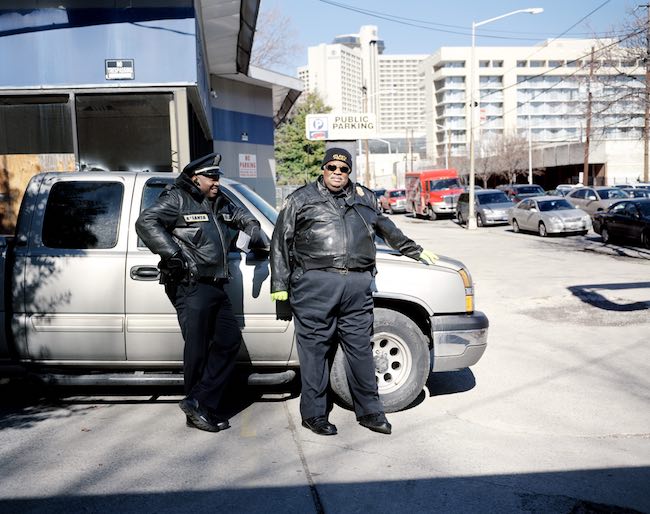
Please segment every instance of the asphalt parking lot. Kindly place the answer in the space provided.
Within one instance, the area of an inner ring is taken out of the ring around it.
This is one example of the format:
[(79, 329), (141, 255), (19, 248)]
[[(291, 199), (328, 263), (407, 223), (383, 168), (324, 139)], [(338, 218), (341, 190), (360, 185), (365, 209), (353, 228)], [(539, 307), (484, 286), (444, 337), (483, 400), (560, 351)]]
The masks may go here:
[(216, 512), (375, 512), (411, 510), (418, 512), (492, 512), (543, 513), (650, 512), (650, 291), (650, 250), (602, 244), (598, 235), (544, 238), (531, 234), (516, 234), (505, 226), (466, 231), (451, 220), (418, 220), (399, 215), (392, 218), (408, 234), (429, 250), (466, 262), (476, 286), (476, 306), (490, 317), (489, 346), (482, 360), (473, 368), (431, 376), (420, 399), (410, 409), (389, 416), (395, 430), (390, 437), (372, 433), (357, 425), (351, 412), (335, 407), (331, 417), (340, 434), (326, 439), (301, 428), (296, 392), (251, 390), (235, 384), (230, 392), (231, 429), (214, 435), (185, 427), (176, 391), (104, 391), (72, 390), (50, 397), (15, 382), (0, 386), (0, 512)]

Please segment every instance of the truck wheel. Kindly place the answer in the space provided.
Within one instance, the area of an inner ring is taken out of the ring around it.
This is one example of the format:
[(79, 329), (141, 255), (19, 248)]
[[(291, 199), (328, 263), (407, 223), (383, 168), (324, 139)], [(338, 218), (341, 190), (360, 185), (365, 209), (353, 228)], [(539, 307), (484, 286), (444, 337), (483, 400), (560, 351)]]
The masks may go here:
[(392, 205), (389, 205), (388, 209), (388, 213), (391, 215), (395, 214), (394, 213)]
[[(427, 341), (419, 327), (408, 317), (398, 312), (378, 307), (374, 312), (374, 333), (371, 340), (371, 345), (375, 363), (375, 370), (379, 393), (386, 412), (395, 412), (406, 408), (416, 399), (423, 389), (430, 372), (430, 359)], [(339, 346), (334, 359), (330, 375), (331, 388), (345, 406), (352, 408), (352, 398), (346, 376), (344, 351)]]
[(431, 221), (436, 220), (438, 216), (437, 215), (431, 206), (428, 206), (427, 209), (428, 216)]

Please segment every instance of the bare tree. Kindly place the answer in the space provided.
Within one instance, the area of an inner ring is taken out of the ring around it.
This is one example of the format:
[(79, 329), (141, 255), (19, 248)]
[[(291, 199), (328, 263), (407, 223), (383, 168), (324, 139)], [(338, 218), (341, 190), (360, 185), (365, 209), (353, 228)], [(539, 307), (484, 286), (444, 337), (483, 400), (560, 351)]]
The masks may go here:
[(489, 137), (491, 138), (482, 140), (478, 149), (479, 155), (475, 161), (475, 177), (481, 180), (484, 188), (487, 188), (489, 179), (495, 176), (499, 175), (500, 157), (502, 143), (501, 138)]
[(273, 4), (267, 9), (262, 10), (259, 14), (250, 63), (255, 66), (268, 69), (286, 68), (295, 65), (295, 58), (303, 48), (296, 42), (297, 34), (292, 24), (291, 18), (285, 15), (277, 4)]
[(505, 178), (510, 183), (516, 183), (518, 175), (527, 175), (528, 171), (528, 140), (514, 131), (494, 140), (494, 151), (490, 153), (494, 156), (494, 168), (498, 170), (497, 174)]

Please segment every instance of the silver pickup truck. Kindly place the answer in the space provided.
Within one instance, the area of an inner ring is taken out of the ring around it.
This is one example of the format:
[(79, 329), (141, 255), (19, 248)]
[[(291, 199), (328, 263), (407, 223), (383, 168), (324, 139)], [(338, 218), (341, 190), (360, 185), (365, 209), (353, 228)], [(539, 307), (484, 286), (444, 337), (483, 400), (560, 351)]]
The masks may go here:
[[(158, 281), (158, 256), (151, 253), (137, 237), (133, 224), (141, 211), (155, 201), (163, 188), (176, 178), (171, 173), (121, 172), (42, 173), (31, 179), (22, 201), (15, 238), (0, 238), (0, 315), (0, 371), (21, 369), (53, 384), (182, 384), (182, 339), (174, 311)], [(486, 350), (488, 323), (486, 315), (474, 310), (474, 290), (470, 275), (461, 262), (442, 257), (436, 265), (428, 266), (381, 247), (377, 261), (373, 347), (379, 390), (387, 412), (405, 408), (421, 393), (430, 372), (457, 370), (475, 364)], [(244, 339), (238, 361), (249, 368), (249, 384), (285, 383), (293, 379), (299, 366), (289, 309), (270, 300), (268, 251), (244, 253), (233, 245), (229, 254), (231, 279), (227, 287)], [(259, 221), (270, 238), (278, 212), (244, 184), (223, 178), (222, 190), (238, 205), (249, 210)], [(332, 368), (332, 387), (343, 403), (351, 403), (341, 351), (337, 352)]]

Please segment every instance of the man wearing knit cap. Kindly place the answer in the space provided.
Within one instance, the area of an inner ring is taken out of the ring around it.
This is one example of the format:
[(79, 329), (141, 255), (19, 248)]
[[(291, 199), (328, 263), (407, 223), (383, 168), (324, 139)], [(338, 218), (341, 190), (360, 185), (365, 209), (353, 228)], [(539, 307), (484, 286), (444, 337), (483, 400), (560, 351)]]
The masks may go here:
[(371, 343), (373, 320), (372, 288), (375, 272), (375, 234), (406, 256), (432, 264), (439, 258), (430, 251), (424, 250), (400, 231), (393, 222), (382, 214), (373, 191), (348, 179), (352, 169), (352, 156), (344, 148), (328, 148), (322, 163), (322, 175), (314, 182), (298, 189), (288, 197), (276, 223), (271, 246), (271, 291), (273, 300), (290, 300), (295, 322), (302, 383), (300, 407), (303, 426), (320, 435), (336, 435), (337, 429), (328, 419), (329, 359), (337, 341), (342, 346), (346, 359), (346, 372), (357, 419), (362, 426), (379, 433), (390, 434), (392, 428), (386, 417), (378, 392)]

